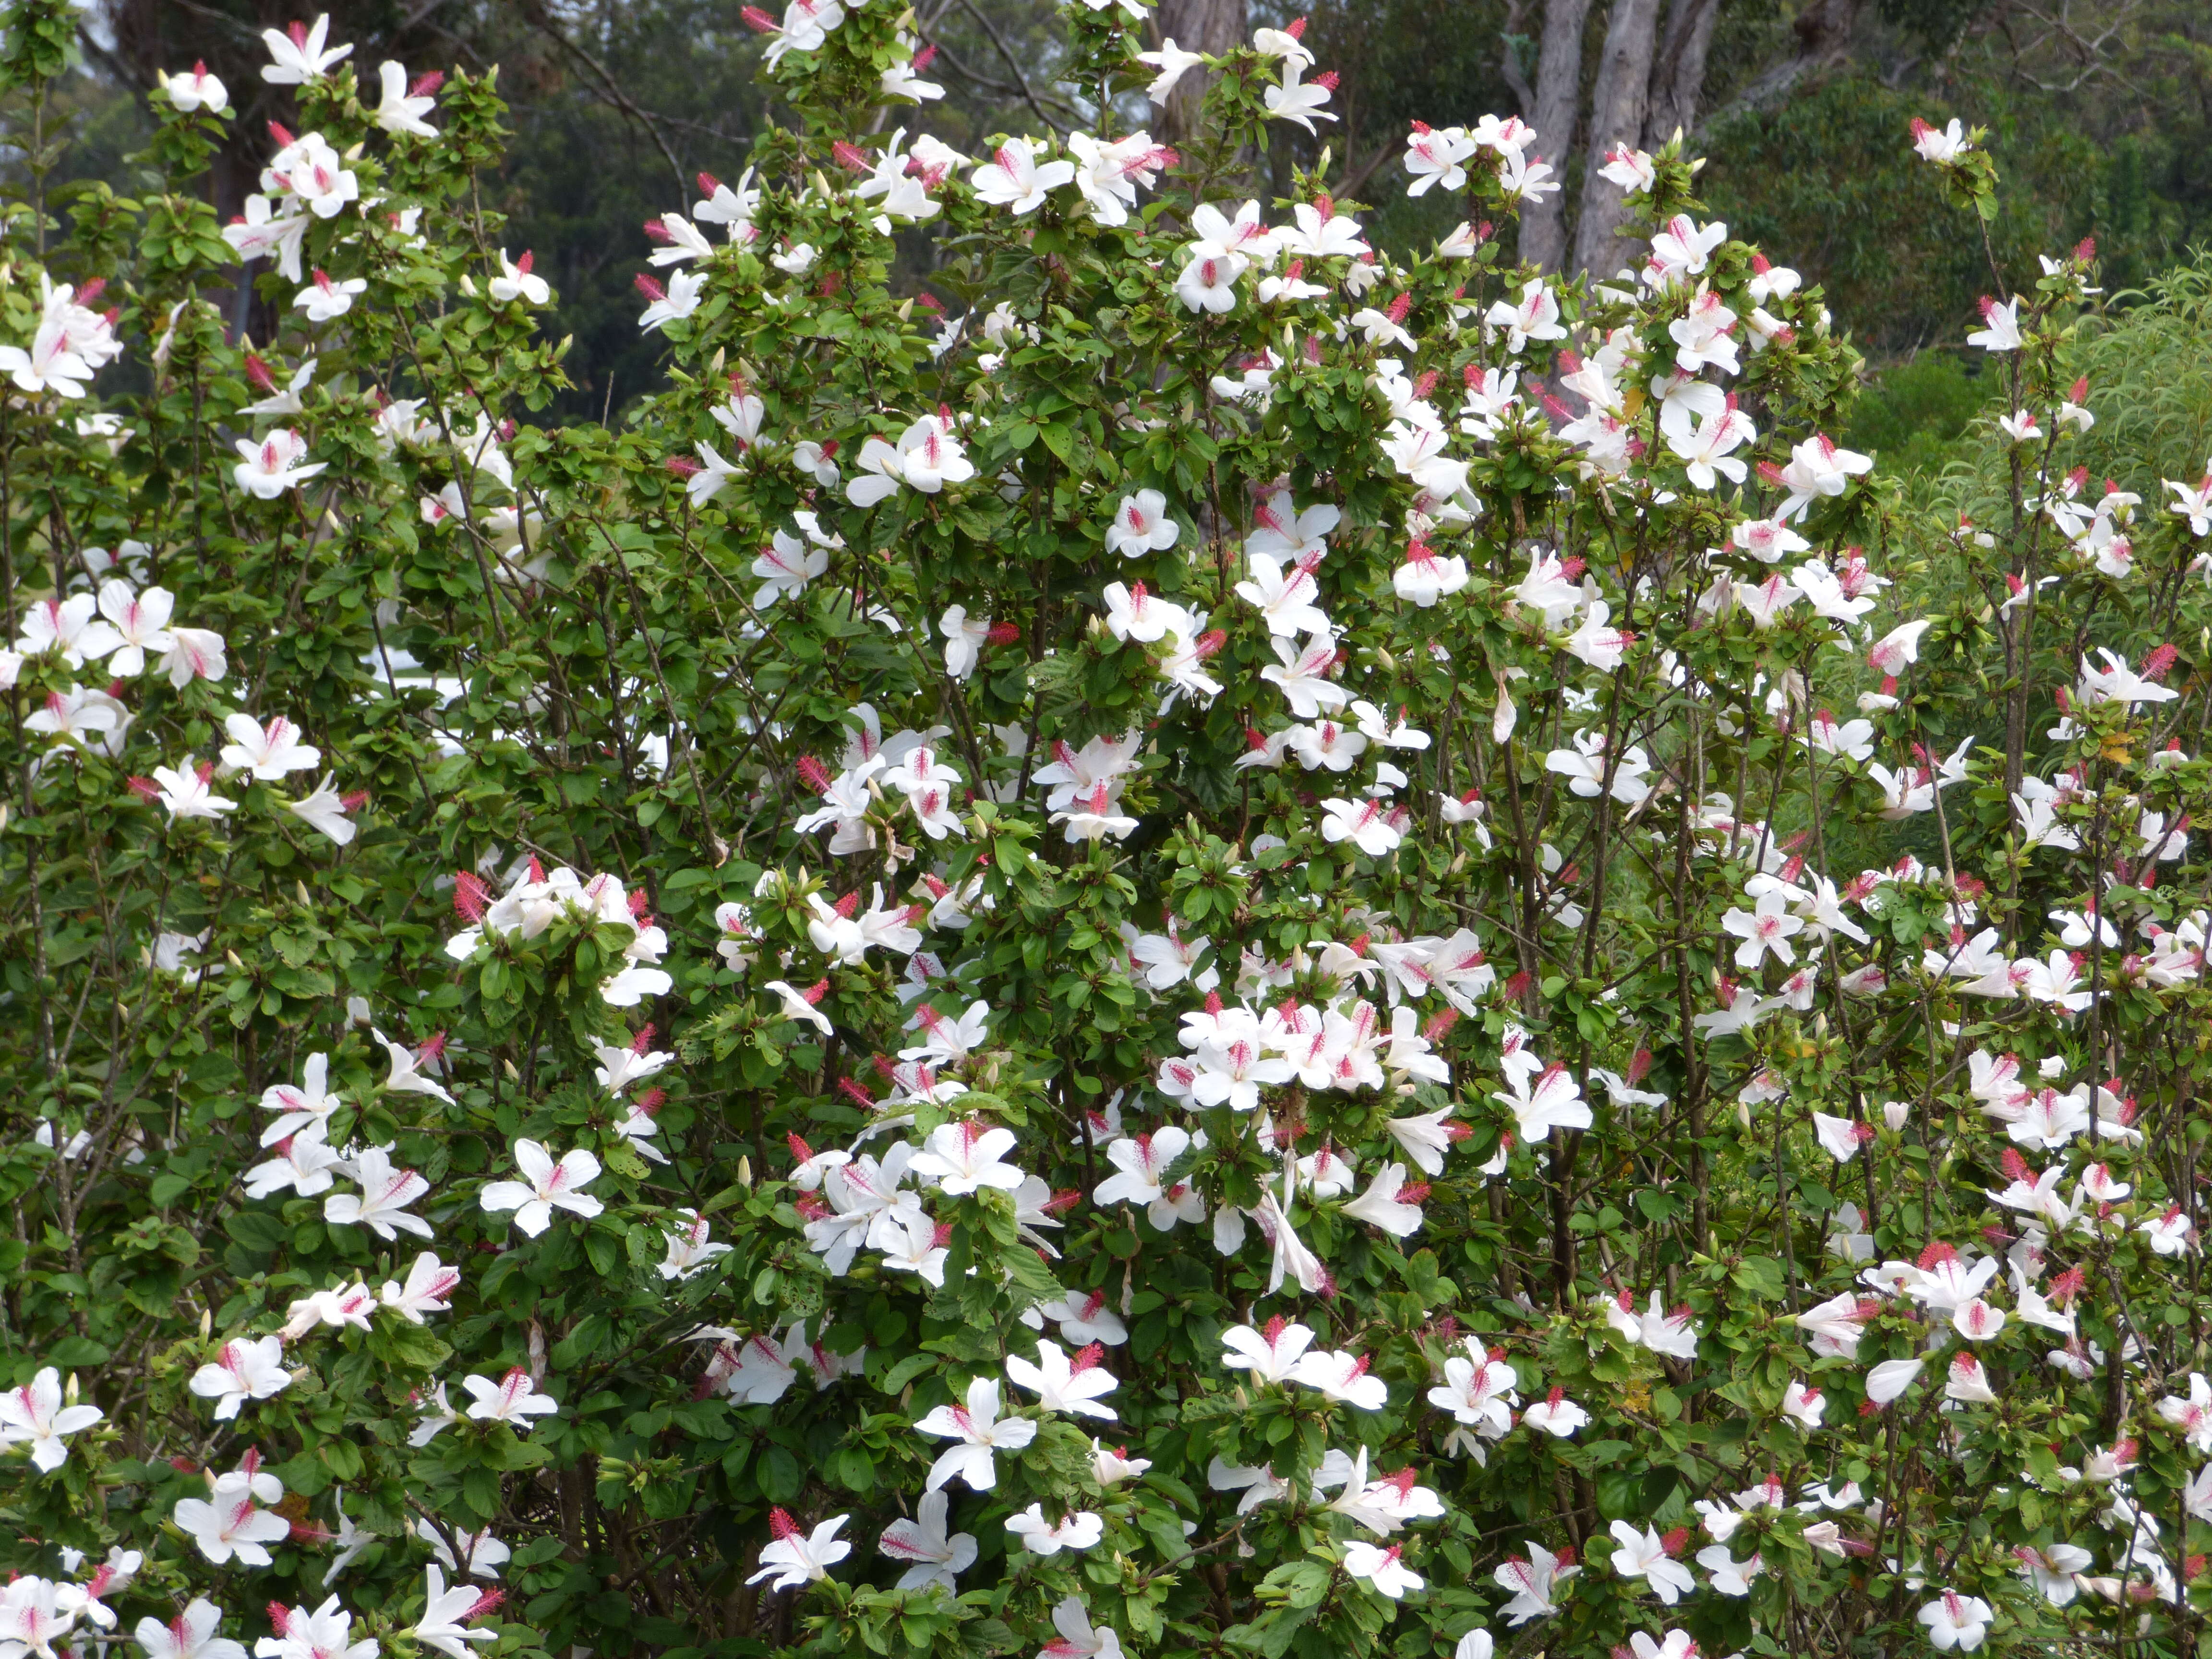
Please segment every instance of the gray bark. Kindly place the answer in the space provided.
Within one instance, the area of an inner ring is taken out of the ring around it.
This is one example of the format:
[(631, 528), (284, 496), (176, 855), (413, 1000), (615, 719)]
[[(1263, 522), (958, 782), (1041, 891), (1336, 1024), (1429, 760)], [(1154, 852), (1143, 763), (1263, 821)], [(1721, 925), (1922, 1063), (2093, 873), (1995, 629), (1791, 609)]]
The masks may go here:
[(1652, 150), (1667, 143), (1677, 131), (1687, 133), (1693, 131), (1720, 0), (1674, 0), (1651, 70), (1650, 106), (1646, 115), (1643, 148)]
[(1529, 82), (1516, 41), (1526, 38), (1519, 34), (1529, 0), (1510, 0), (1501, 47), (1500, 72), (1515, 97), (1517, 112), (1524, 120), (1533, 121), (1536, 101), (1535, 91)]
[[(1535, 151), (1553, 162), (1563, 182), (1575, 146), (1585, 24), (1590, 0), (1546, 0), (1534, 106), (1526, 117), (1538, 135)], [(1559, 268), (1568, 246), (1565, 183), (1560, 190), (1540, 203), (1527, 205), (1521, 217), (1519, 246), (1522, 257), (1549, 270)]]
[[(1249, 33), (1244, 0), (1161, 0), (1154, 14), (1155, 33), (1159, 40), (1171, 39), (1182, 49), (1218, 57), (1248, 43)], [(1197, 70), (1186, 74), (1173, 89), (1156, 125), (1161, 137), (1171, 143), (1194, 131), (1204, 92), (1212, 77)]]
[(1571, 270), (1608, 277), (1622, 261), (1616, 234), (1626, 216), (1626, 199), (1620, 187), (1597, 174), (1607, 151), (1620, 142), (1639, 145), (1644, 136), (1661, 0), (1614, 0), (1594, 92), (1587, 163)]

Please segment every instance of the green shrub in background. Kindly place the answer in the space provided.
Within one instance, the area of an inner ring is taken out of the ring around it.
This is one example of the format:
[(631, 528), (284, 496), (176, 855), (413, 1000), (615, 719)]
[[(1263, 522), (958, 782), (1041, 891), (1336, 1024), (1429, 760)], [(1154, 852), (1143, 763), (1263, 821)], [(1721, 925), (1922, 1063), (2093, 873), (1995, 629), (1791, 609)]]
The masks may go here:
[(2000, 389), (1990, 376), (1974, 372), (1982, 367), (1950, 352), (1928, 352), (1876, 371), (1854, 408), (1844, 441), (1849, 447), (1874, 454), (1881, 469), (1901, 478), (1914, 478), (1943, 464), (1976, 415), (1985, 411)]

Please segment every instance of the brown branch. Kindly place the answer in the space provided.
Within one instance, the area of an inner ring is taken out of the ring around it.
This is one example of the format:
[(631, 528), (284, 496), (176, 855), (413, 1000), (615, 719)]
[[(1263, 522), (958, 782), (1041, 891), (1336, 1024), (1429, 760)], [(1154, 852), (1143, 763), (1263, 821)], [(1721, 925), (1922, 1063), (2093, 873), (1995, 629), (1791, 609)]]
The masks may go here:
[(981, 26), (1016, 79), (1021, 94), (1038, 118), (1059, 133), (1068, 131), (1066, 124), (1056, 120), (1047, 112), (1018, 61), (996, 27), (971, 0), (957, 0), (963, 10)]
[(585, 65), (600, 82), (611, 103), (645, 129), (671, 167), (680, 195), (688, 190), (690, 185), (681, 162), (663, 136), (656, 116), (635, 103), (623, 90), (608, 69), (581, 46), (568, 38), (544, 10), (543, 0), (525, 0), (524, 13), (532, 26)]

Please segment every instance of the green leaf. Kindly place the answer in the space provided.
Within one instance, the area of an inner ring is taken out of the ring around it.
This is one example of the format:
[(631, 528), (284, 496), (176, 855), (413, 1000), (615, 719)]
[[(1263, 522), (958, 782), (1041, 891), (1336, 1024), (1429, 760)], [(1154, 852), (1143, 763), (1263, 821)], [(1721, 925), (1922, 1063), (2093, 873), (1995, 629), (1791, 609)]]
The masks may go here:
[(165, 1173), (157, 1176), (149, 1183), (149, 1200), (156, 1208), (167, 1208), (191, 1190), (193, 1183), (189, 1177), (172, 1173)]
[(886, 1371), (878, 1385), (880, 1391), (890, 1395), (898, 1395), (915, 1380), (936, 1369), (939, 1363), (935, 1356), (925, 1353), (910, 1354), (898, 1361)]
[(795, 1498), (805, 1485), (805, 1475), (798, 1459), (782, 1446), (772, 1446), (759, 1462), (756, 1476), (762, 1494), (769, 1503), (784, 1504)]
[(838, 1451), (834, 1461), (836, 1477), (839, 1483), (854, 1493), (864, 1495), (871, 1492), (875, 1486), (875, 1465), (866, 1452), (857, 1448), (847, 1447)]
[(1766, 1301), (1779, 1301), (1785, 1296), (1785, 1279), (1782, 1263), (1773, 1258), (1754, 1256), (1744, 1258), (1730, 1273), (1730, 1281), (1755, 1297)]
[(224, 1224), (225, 1231), (237, 1243), (258, 1254), (270, 1254), (283, 1247), (289, 1234), (277, 1217), (264, 1211), (242, 1210), (231, 1215)]
[(442, 1366), (452, 1353), (452, 1348), (426, 1327), (405, 1323), (392, 1324), (380, 1319), (377, 1325), (386, 1346), (397, 1362), (428, 1373)]
[(583, 1234), (583, 1243), (593, 1271), (601, 1279), (614, 1277), (623, 1262), (623, 1252), (621, 1240), (594, 1229)]

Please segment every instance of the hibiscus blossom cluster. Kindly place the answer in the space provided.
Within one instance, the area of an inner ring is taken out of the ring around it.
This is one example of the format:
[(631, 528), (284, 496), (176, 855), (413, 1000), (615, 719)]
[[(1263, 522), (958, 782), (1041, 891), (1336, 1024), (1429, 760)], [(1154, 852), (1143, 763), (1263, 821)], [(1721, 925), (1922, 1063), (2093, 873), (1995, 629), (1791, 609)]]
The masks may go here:
[(453, 905), (460, 917), (471, 924), (446, 940), (446, 954), (457, 961), (468, 961), (490, 943), (528, 944), (560, 923), (612, 927), (628, 934), (619, 946), (620, 966), (598, 982), (600, 999), (612, 1007), (635, 1007), (647, 997), (664, 994), (673, 985), (668, 972), (658, 966), (669, 946), (665, 932), (653, 921), (644, 893), (626, 891), (619, 878), (605, 872), (586, 878), (564, 866), (547, 872), (534, 856), (496, 899), (473, 872), (461, 872), (454, 877)]

